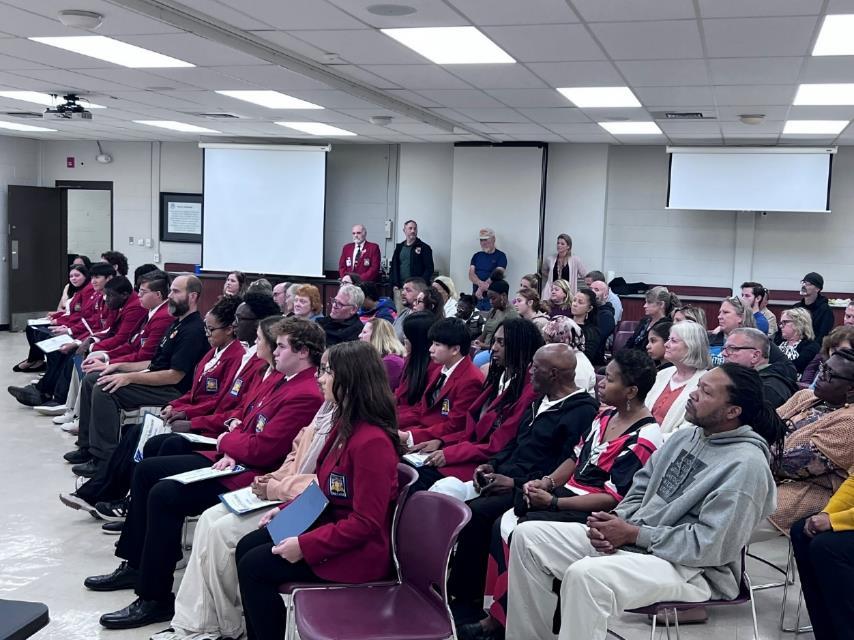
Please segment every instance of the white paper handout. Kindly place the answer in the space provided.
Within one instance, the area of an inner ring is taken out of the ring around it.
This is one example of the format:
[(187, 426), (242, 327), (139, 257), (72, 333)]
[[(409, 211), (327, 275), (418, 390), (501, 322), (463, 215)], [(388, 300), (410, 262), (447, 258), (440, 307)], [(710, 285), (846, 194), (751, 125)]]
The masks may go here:
[(171, 433), (171, 428), (159, 417), (151, 413), (146, 413), (144, 417), (142, 428), (138, 445), (134, 455), (134, 461), (137, 462), (141, 461), (143, 457), (143, 450), (144, 446), (149, 439), (154, 436), (166, 433)]
[(238, 474), (244, 472), (246, 468), (240, 465), (234, 465), (236, 466), (221, 470), (217, 470), (212, 467), (208, 467), (189, 471), (165, 477), (164, 480), (174, 480), (184, 484), (188, 484), (206, 480)]
[(404, 454), (403, 459), (411, 464), (412, 466), (417, 468), (423, 466), (430, 454), (414, 453)]
[(29, 319), (27, 322), (28, 326), (41, 326), (50, 325), (51, 321), (49, 317), (40, 317), (42, 318)]
[(189, 432), (182, 432), (177, 434), (194, 443), (202, 444), (217, 445), (217, 439), (212, 437), (206, 436), (201, 435)]
[(63, 334), (34, 343), (45, 353), (52, 353), (60, 349), (64, 345), (74, 342), (74, 340), (69, 334)]
[(263, 500), (257, 497), (252, 491), (251, 487), (247, 486), (238, 490), (222, 494), (218, 497), (224, 505), (233, 513), (237, 515), (241, 515), (252, 512), (256, 510), (281, 504), (281, 500)]

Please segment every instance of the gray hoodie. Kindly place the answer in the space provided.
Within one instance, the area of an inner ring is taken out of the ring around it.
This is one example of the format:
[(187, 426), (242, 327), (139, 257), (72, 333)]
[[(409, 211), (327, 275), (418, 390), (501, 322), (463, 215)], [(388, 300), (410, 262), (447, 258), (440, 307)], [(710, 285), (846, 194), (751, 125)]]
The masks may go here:
[(703, 569), (703, 576), (710, 585), (713, 598), (732, 599), (738, 594), (741, 571), (741, 553), (758, 523), (773, 513), (776, 503), (775, 484), (768, 464), (769, 450), (765, 440), (748, 426), (706, 437), (701, 428), (677, 430), (636, 475), (631, 489), (615, 510), (620, 517), (640, 527), (636, 547), (625, 549), (646, 552), (676, 564)]

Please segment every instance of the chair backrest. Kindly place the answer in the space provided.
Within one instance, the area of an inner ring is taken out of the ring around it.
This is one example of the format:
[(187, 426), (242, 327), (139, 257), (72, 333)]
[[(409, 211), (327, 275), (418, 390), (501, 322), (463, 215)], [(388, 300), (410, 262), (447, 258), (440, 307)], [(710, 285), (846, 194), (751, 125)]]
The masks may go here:
[(822, 355), (819, 353), (807, 364), (800, 378), (800, 383), (804, 383), (808, 386), (814, 381), (818, 373), (818, 370), (822, 361)]
[(411, 488), (414, 483), (418, 480), (418, 472), (412, 467), (403, 463), (398, 463), (397, 467), (398, 483), (398, 495), (393, 515), (391, 532), (392, 554), (396, 575), (399, 583), (401, 579), (400, 562), (398, 558), (398, 530), (399, 522)]
[(465, 503), (457, 499), (437, 493), (422, 491), (411, 496), (404, 506), (398, 529), (398, 556), (403, 582), (411, 586), (441, 607), (447, 608), (447, 574), (450, 555), (460, 532), (471, 518), (471, 511)]
[(621, 330), (616, 332), (613, 343), (612, 348), (612, 354), (615, 354), (623, 349), (634, 334), (634, 331), (625, 331)]
[(636, 330), (639, 325), (640, 321), (636, 320), (621, 320), (621, 321), (616, 328), (617, 331), (627, 331), (632, 333)]

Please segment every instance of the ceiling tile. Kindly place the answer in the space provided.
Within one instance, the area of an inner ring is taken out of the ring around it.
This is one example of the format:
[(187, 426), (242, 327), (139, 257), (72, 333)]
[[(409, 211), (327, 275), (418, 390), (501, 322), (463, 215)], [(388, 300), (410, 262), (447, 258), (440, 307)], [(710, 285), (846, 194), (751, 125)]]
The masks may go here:
[(717, 108), (719, 120), (738, 121), (741, 114), (763, 114), (769, 120), (777, 120), (781, 121), (785, 120), (792, 107), (788, 106), (757, 105), (753, 104), (748, 106), (722, 106)]
[(720, 125), (723, 134), (728, 137), (735, 135), (740, 136), (749, 136), (781, 133), (784, 123), (783, 121), (772, 121), (766, 120), (761, 123), (756, 125), (750, 125), (737, 122), (721, 122)]
[(485, 89), (541, 89), (547, 87), (545, 83), (522, 65), (456, 65), (447, 67), (455, 76), (478, 88)]
[(412, 90), (429, 89), (467, 89), (471, 88), (469, 84), (437, 65), (429, 64), (420, 64), (416, 65), (364, 65), (364, 70), (387, 79), (401, 86)]
[[(377, 28), (433, 27), (456, 26), (463, 26), (467, 24), (464, 18), (445, 3), (440, 0), (406, 0), (405, 5), (416, 9), (415, 13), (403, 16), (383, 16), (370, 13), (366, 8), (374, 3), (363, 0), (327, 0), (330, 4), (334, 5), (365, 23)], [(321, 28), (328, 28), (327, 25)]]
[(151, 74), (169, 80), (164, 84), (171, 84), (178, 83), (212, 91), (221, 90), (237, 90), (244, 89), (248, 90), (268, 87), (249, 82), (238, 74), (229, 74), (223, 73), (223, 67), (214, 68), (195, 67), (197, 68), (180, 68), (151, 70)]
[(718, 105), (733, 106), (759, 104), (788, 105), (793, 101), (796, 90), (796, 85), (752, 85), (748, 86), (729, 85), (714, 87)]
[(634, 89), (635, 94), (644, 106), (652, 107), (665, 105), (682, 106), (694, 106), (714, 103), (714, 97), (711, 88), (707, 86), (680, 86), (678, 87), (638, 87)]
[(662, 130), (669, 135), (690, 136), (720, 136), (720, 124), (716, 121), (685, 121), (658, 120), (657, 123)]
[(548, 129), (560, 135), (571, 134), (587, 134), (598, 135), (604, 133), (610, 135), (596, 123), (590, 122), (585, 123), (561, 123), (547, 124)]
[(416, 92), (408, 90), (395, 90), (385, 90), (385, 93), (403, 101), (423, 107), (436, 107), (440, 106), (438, 103)]
[(672, 19), (695, 18), (693, 3), (689, 0), (573, 0), (574, 5), (585, 21), (594, 22), (604, 21), (613, 22), (635, 20), (667, 20)]
[(526, 123), (531, 122), (521, 114), (512, 109), (506, 108), (460, 108), (459, 111), (478, 122), (487, 123), (505, 123), (509, 122)]
[(268, 42), (316, 61), (325, 62), (326, 51), (311, 44), (289, 33), (283, 31), (267, 30), (254, 30), (249, 33)]
[(122, 68), (107, 62), (60, 49), (25, 39), (21, 38), (1, 38), (0, 43), (0, 55), (4, 55), (29, 60), (34, 63), (59, 68), (73, 69)]
[(344, 75), (361, 83), (366, 84), (372, 87), (385, 90), (399, 88), (399, 84), (395, 82), (372, 73), (364, 69), (354, 65), (339, 65), (328, 65), (328, 69)]
[(376, 105), (355, 97), (345, 92), (336, 90), (297, 90), (292, 92), (292, 96), (329, 108), (372, 108)]
[[(219, 66), (210, 68), (227, 76), (241, 79), (245, 81), (266, 89), (282, 91), (286, 93), (292, 90), (327, 90), (329, 86), (319, 81), (307, 77), (279, 66), (267, 64), (267, 65), (233, 66)], [(170, 77), (178, 78), (178, 76), (170, 73)]]
[(628, 60), (651, 59), (670, 59), (699, 58), (703, 56), (699, 32), (696, 20), (681, 20), (679, 21), (598, 23), (589, 25), (612, 59)]
[(723, 17), (751, 17), (819, 15), (824, 0), (752, 0), (748, 1), (742, 0), (699, 0), (700, 12), (702, 17), (706, 18)]
[[(111, 92), (115, 90), (132, 90), (133, 85), (108, 79), (96, 77), (86, 71), (75, 73), (70, 71), (50, 68), (24, 71), (17, 75), (47, 83), (51, 86), (47, 93), (61, 93), (72, 91), (89, 94), (103, 92)], [(98, 99), (93, 102), (99, 103)], [(100, 70), (89, 70), (97, 72)]]
[(588, 123), (591, 121), (581, 110), (576, 108), (564, 107), (562, 108), (522, 108), (516, 109), (521, 113), (534, 122), (545, 124)]
[(526, 65), (529, 69), (553, 87), (617, 86), (625, 83), (611, 62), (601, 61), (589, 61), (587, 62), (569, 62), (531, 63)]
[(722, 19), (703, 20), (703, 25), (709, 57), (760, 57), (783, 56), (803, 56), (808, 54), (810, 45), (817, 23), (817, 18), (813, 16), (806, 17), (785, 17)]
[(647, 109), (639, 108), (591, 108), (587, 109), (582, 109), (591, 120), (595, 122), (610, 121), (645, 121), (652, 120), (652, 117)]
[(581, 144), (604, 143), (617, 145), (620, 142), (603, 130), (602, 133), (596, 134), (561, 134), (568, 142)]
[(364, 29), (362, 30), (336, 31), (294, 31), (289, 34), (299, 38), (325, 52), (338, 54), (343, 60), (358, 65), (395, 63), (396, 64), (429, 64), (428, 60), (389, 37), (376, 30)]
[(131, 36), (121, 37), (123, 41), (190, 62), (198, 66), (206, 67), (228, 65), (240, 65), (267, 64), (267, 62), (243, 53), (222, 44), (188, 33), (174, 34)]
[(854, 82), (854, 64), (849, 56), (822, 56), (814, 57), (810, 56), (805, 59), (805, 63), (800, 82), (807, 83), (833, 83), (838, 82), (847, 83)]
[(532, 123), (504, 123), (497, 125), (503, 133), (514, 135), (531, 136), (548, 135), (549, 131), (545, 128), (539, 125)]
[[(98, 30), (98, 34), (111, 36), (118, 35), (172, 33), (181, 31), (167, 24), (114, 5), (104, 0), (75, 0), (72, 7), (79, 10), (87, 10), (97, 12), (104, 16), (104, 22)], [(63, 33), (30, 33), (22, 34), (27, 36), (70, 35), (75, 31), (61, 26), (57, 19), (57, 13), (61, 10), (70, 8), (67, 0), (39, 0), (35, 3), (31, 0), (3, 0), (3, 5), (10, 5), (24, 10), (32, 14), (37, 14), (51, 21), (63, 29)], [(5, 18), (0, 24), (6, 23)]]
[(684, 60), (626, 61), (616, 61), (616, 65), (632, 87), (645, 86), (698, 85), (709, 82), (705, 59), (686, 59)]
[[(280, 0), (244, 0), (240, 3), (242, 11), (258, 20), (281, 30), (314, 29), (355, 29), (364, 28), (364, 24), (323, 0), (288, 0), (284, 2)], [(232, 3), (226, 2), (220, 2), (227, 5)]]
[(192, 90), (193, 87), (175, 80), (170, 80), (162, 76), (136, 69), (130, 69), (114, 66), (106, 69), (85, 69), (81, 71), (86, 75), (120, 85), (141, 90), (153, 88), (182, 89)]
[(520, 2), (513, 0), (507, 0), (500, 2), (493, 0), (448, 0), (453, 5), (476, 25), (510, 25), (571, 23), (579, 21), (577, 17), (564, 0), (537, 0), (533, 2)]
[(584, 26), (576, 24), (557, 24), (553, 25), (487, 27), (483, 29), (486, 34), (519, 62), (549, 62), (583, 60), (604, 60), (605, 55)]
[[(240, 29), (249, 30), (266, 28), (271, 26), (242, 11), (217, 0), (180, 0), (182, 4), (203, 14), (210, 16)], [(75, 5), (80, 4), (75, 0)]]
[(788, 109), (788, 119), (813, 120), (849, 120), (854, 119), (854, 106), (793, 106)]
[(803, 59), (799, 57), (779, 57), (777, 58), (718, 58), (709, 60), (710, 71), (712, 76), (712, 83), (717, 85), (769, 83), (776, 84), (797, 83)]
[(546, 108), (556, 108), (566, 106), (566, 99), (554, 89), (494, 89), (485, 91), (504, 104), (511, 107)]
[(468, 108), (501, 108), (503, 105), (498, 101), (490, 96), (485, 92), (472, 89), (465, 90), (423, 90), (418, 92), (427, 98), (445, 106), (456, 109), (463, 107)]

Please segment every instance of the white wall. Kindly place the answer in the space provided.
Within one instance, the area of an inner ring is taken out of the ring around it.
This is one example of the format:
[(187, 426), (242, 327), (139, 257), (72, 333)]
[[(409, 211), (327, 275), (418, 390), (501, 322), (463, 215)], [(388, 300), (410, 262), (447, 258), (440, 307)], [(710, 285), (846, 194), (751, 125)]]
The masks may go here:
[(8, 280), (9, 248), (7, 198), (9, 185), (37, 186), (39, 182), (39, 156), (40, 150), (38, 141), (21, 138), (7, 137), (0, 137), (0, 324), (10, 323), (9, 311)]
[(111, 243), (110, 233), (111, 217), (111, 199), (112, 195), (110, 191), (77, 189), (70, 189), (67, 195), (68, 236), (67, 241), (68, 253), (79, 254), (91, 257), (100, 255)]

